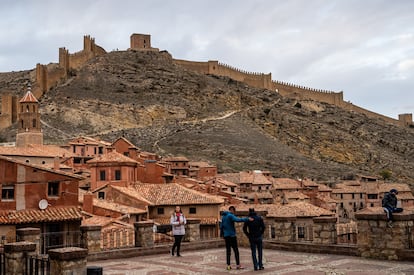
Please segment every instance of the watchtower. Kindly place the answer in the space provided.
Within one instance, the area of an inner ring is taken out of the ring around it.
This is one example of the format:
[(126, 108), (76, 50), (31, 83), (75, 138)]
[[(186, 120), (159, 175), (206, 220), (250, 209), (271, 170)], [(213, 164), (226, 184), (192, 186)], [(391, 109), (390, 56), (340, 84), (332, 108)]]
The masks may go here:
[(151, 35), (147, 34), (132, 34), (130, 38), (130, 48), (133, 49), (150, 49), (151, 47)]

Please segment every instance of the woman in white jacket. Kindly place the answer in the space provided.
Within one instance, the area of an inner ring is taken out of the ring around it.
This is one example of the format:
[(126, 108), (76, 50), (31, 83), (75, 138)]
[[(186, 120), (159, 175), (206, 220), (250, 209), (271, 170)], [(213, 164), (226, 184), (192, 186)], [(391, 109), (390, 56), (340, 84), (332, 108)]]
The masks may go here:
[(180, 257), (180, 250), (181, 242), (185, 234), (185, 229), (186, 219), (181, 210), (181, 206), (176, 206), (175, 210), (176, 211), (172, 213), (171, 217), (170, 222), (172, 226), (172, 231), (175, 240), (171, 251), (172, 255), (173, 257), (175, 253), (175, 248), (177, 248), (177, 256)]

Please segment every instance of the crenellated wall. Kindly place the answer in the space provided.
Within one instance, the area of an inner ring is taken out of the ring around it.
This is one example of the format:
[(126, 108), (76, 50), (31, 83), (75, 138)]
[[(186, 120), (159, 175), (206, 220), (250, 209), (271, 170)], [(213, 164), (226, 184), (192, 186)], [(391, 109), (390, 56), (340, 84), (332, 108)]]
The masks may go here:
[(183, 67), (189, 70), (195, 71), (204, 74), (211, 74), (221, 76), (226, 76), (231, 78), (237, 81), (243, 82), (249, 85), (258, 88), (272, 89), (271, 73), (267, 74), (250, 72), (244, 71), (239, 69), (223, 63), (219, 63), (218, 61), (198, 62), (188, 61), (184, 60), (174, 59), (174, 63)]
[(284, 96), (301, 100), (305, 99), (309, 99), (321, 102), (323, 102), (339, 106), (341, 106), (343, 102), (343, 92), (337, 92), (325, 90), (312, 89), (312, 88), (297, 85), (285, 82), (277, 81), (272, 81), (272, 90), (276, 91), (280, 94)]
[(183, 67), (189, 70), (204, 74), (209, 74), (221, 76), (225, 76), (244, 83), (253, 87), (267, 89), (275, 91), (283, 96), (299, 100), (313, 100), (330, 104), (355, 112), (364, 114), (372, 118), (379, 118), (396, 125), (403, 126), (408, 126), (413, 125), (412, 114), (406, 114), (400, 115), (398, 120), (376, 113), (354, 105), (343, 100), (343, 91), (337, 92), (327, 90), (315, 89), (290, 83), (279, 81), (273, 81), (270, 73), (268, 74), (248, 72), (216, 61), (200, 62), (189, 61), (185, 60), (173, 59), (174, 63)]
[(33, 86), (32, 93), (38, 98), (53, 87), (66, 80), (70, 71), (78, 69), (84, 65), (89, 60), (96, 56), (105, 54), (106, 52), (103, 48), (95, 44), (95, 39), (90, 37), (88, 34), (84, 38), (84, 46), (83, 50), (72, 54), (65, 48), (59, 48), (59, 63), (54, 63), (47, 65), (37, 64), (36, 69), (36, 81)]

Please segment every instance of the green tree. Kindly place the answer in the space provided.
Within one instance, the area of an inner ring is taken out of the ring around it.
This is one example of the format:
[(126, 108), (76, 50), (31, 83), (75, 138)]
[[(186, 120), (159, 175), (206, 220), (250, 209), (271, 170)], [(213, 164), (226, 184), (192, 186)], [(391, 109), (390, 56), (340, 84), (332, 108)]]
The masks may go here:
[(390, 179), (392, 175), (392, 172), (390, 170), (386, 169), (384, 171), (383, 169), (380, 173), (380, 175), (384, 181)]

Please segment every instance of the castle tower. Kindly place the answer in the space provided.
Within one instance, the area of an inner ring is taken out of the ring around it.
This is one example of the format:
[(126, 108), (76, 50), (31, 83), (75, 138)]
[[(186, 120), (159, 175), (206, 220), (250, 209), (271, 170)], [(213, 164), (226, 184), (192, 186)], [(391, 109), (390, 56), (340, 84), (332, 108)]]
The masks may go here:
[(133, 49), (151, 49), (151, 35), (145, 34), (132, 34), (130, 38), (130, 48)]
[(18, 131), (16, 137), (16, 147), (24, 147), (30, 144), (43, 144), (43, 134), (41, 130), (40, 123), (39, 103), (35, 97), (32, 93), (30, 87), (29, 87), (27, 92), (19, 102), (17, 118), (18, 126)]

